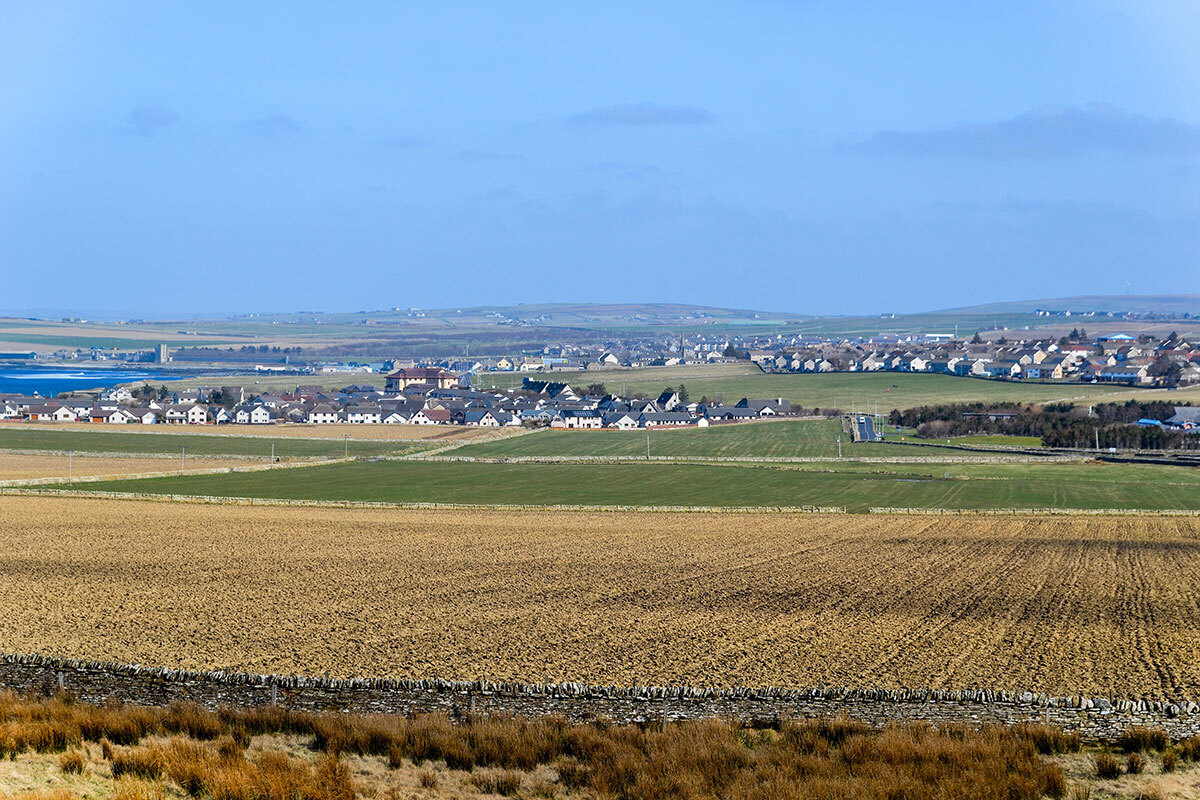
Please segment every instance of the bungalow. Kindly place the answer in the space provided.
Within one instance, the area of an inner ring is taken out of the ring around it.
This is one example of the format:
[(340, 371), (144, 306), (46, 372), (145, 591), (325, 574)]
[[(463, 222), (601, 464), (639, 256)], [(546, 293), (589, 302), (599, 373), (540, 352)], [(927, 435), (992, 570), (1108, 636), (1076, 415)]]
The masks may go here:
[(94, 408), (88, 413), (87, 418), (93, 423), (120, 424), (126, 424), (138, 421), (135, 415), (122, 409), (117, 409), (113, 410), (109, 409)]
[(639, 420), (640, 414), (636, 414), (629, 412), (618, 412), (604, 416), (603, 421), (604, 427), (609, 428), (615, 428), (619, 430), (636, 430), (639, 426)]
[(645, 428), (671, 426), (680, 426), (692, 424), (694, 420), (691, 415), (684, 412), (653, 412), (642, 414), (639, 421), (640, 425)]
[(233, 421), (233, 417), (230, 411), (223, 406), (209, 406), (209, 418), (215, 424), (227, 424)]
[(393, 410), (382, 415), (381, 420), (382, 424), (409, 424), (409, 418), (402, 412), (398, 410)]
[(42, 405), (31, 405), (27, 413), (27, 419), (34, 421), (73, 422), (78, 420), (76, 412), (68, 407), (55, 403)]
[(134, 408), (128, 411), (133, 416), (136, 422), (146, 425), (154, 424), (158, 424), (160, 420), (160, 412), (154, 409), (148, 408)]

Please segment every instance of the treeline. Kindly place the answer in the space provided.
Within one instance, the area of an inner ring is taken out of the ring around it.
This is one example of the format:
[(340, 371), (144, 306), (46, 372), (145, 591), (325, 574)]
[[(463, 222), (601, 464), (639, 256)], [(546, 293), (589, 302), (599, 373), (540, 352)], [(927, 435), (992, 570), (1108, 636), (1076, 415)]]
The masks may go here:
[(1142, 419), (1164, 421), (1174, 414), (1175, 404), (1159, 401), (1142, 402), (1131, 400), (1124, 403), (1107, 403), (1088, 407), (1065, 403), (1038, 405), (1007, 403), (982, 404), (978, 403), (941, 404), (892, 411), (888, 419), (889, 424), (916, 429), (918, 436), (924, 438), (944, 438), (976, 434), (993, 434), (1039, 437), (1045, 447), (1069, 448), (1103, 448), (1160, 450), (1179, 449), (1200, 449), (1200, 437), (1155, 426), (1141, 426), (1133, 424)]

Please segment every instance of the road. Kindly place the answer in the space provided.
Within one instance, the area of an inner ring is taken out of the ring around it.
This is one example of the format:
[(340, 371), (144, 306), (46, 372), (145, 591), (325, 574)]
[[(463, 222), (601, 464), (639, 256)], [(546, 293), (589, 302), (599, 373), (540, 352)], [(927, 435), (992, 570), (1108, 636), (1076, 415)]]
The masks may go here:
[(857, 440), (867, 442), (883, 440), (875, 431), (872, 418), (867, 416), (857, 416), (852, 423), (856, 426)]

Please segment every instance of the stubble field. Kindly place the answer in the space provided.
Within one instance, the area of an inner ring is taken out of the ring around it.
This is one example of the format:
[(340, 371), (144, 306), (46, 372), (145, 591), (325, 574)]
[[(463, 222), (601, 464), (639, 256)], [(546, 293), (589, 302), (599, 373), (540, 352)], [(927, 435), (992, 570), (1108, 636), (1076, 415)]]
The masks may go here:
[(1164, 697), (1200, 697), (1200, 520), (1193, 518), (981, 518), (700, 514), (451, 512), (175, 504), (163, 502), (0, 496), (6, 542), (0, 560), (0, 648), (138, 663), (300, 673), (707, 685), (971, 686)]
[[(124, 458), (74, 455), (69, 462), (66, 455), (31, 453), (0, 453), (0, 481), (56, 477), (131, 476), (176, 471), (181, 465), (178, 457), (165, 458), (145, 457)], [(216, 458), (192, 458), (187, 463), (187, 469), (192, 470), (236, 466), (244, 463)]]

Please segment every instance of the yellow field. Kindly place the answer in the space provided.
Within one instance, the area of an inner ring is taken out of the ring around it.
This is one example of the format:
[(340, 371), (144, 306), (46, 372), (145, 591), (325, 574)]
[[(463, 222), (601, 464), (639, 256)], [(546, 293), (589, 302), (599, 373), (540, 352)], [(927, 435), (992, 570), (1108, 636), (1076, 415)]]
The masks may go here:
[(3, 496), (0, 501), (5, 543), (0, 560), (0, 649), (167, 665), (332, 674), (733, 685), (982, 686), (1054, 692), (1200, 697), (1200, 520), (1189, 518), (990, 518), (453, 512), (192, 505), (131, 501)]
[(14, 422), (6, 424), (18, 429), (65, 430), (107, 433), (216, 435), (271, 438), (288, 437), (341, 439), (345, 435), (352, 439), (392, 441), (437, 439), (455, 442), (491, 438), (513, 434), (512, 429), (494, 429), (474, 427), (441, 425), (357, 425), (345, 424), (333, 425), (285, 424), (263, 425), (160, 425), (77, 423), (40, 423)]
[[(75, 455), (68, 468), (68, 458), (64, 455), (0, 453), (0, 481), (52, 477), (67, 477), (69, 472), (73, 477), (133, 475), (174, 471), (180, 468), (179, 458), (134, 457), (130, 458), (98, 457)], [(188, 471), (212, 468), (243, 465), (246, 462), (234, 462), (226, 459), (188, 458), (186, 464)]]

